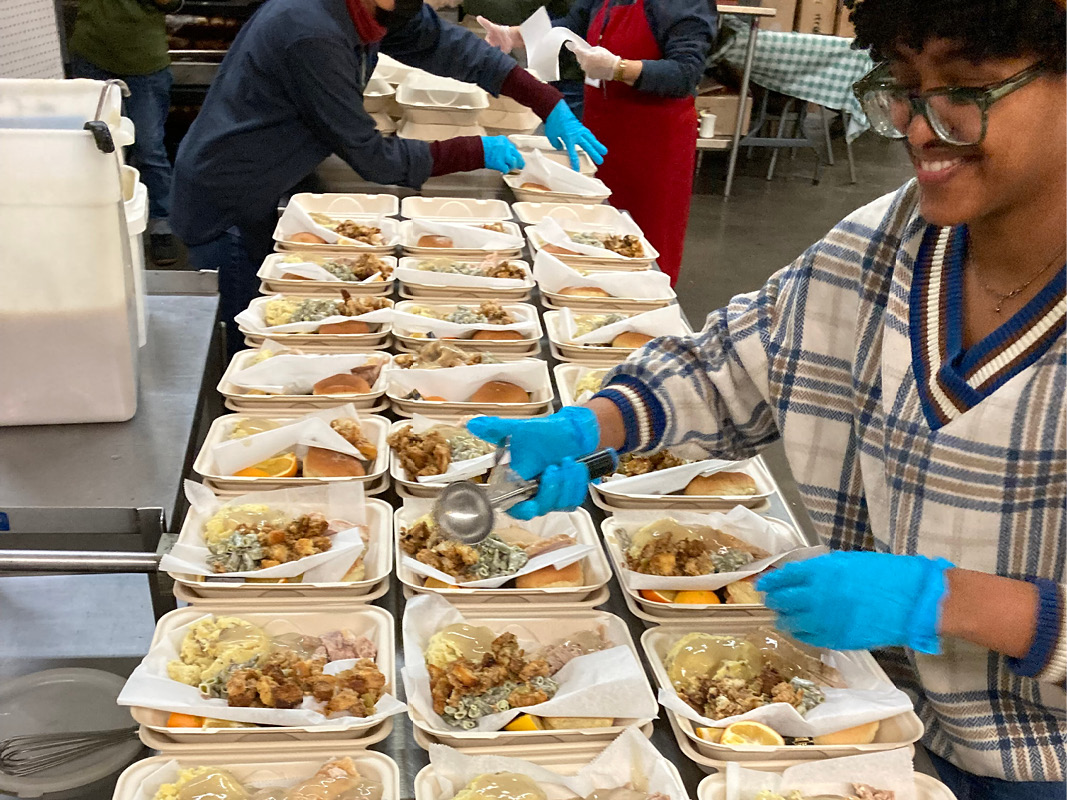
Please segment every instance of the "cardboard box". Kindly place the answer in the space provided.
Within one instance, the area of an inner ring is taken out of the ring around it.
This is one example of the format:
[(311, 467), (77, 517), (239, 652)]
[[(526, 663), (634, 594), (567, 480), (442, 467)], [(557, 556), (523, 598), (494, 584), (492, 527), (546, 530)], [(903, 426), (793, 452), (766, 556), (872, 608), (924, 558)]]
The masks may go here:
[(793, 32), (797, 5), (797, 0), (764, 0), (759, 5), (765, 8), (774, 8), (777, 13), (773, 18), (759, 17), (759, 29), (780, 32)]
[[(739, 95), (722, 93), (711, 95), (698, 95), (695, 99), (697, 112), (706, 111), (716, 116), (715, 130), (716, 138), (732, 136), (736, 124), (739, 106)], [(752, 104), (753, 100), (751, 94), (746, 100), (742, 133), (746, 132), (751, 122)]]
[(854, 27), (849, 19), (850, 9), (846, 8), (843, 3), (839, 0), (838, 5), (836, 22), (834, 32), (836, 36), (851, 38), (855, 38), (855, 31)]
[(796, 20), (795, 31), (803, 33), (833, 35), (835, 28), (835, 22), (837, 7), (837, 0), (800, 0)]

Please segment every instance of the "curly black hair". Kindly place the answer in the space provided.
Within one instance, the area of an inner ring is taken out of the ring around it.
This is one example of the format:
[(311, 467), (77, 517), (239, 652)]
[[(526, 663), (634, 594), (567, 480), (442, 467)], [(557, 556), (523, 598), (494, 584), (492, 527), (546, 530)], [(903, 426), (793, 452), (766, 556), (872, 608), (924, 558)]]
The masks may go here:
[(1065, 45), (1067, 38), (1067, 20), (1064, 8), (1054, 0), (844, 0), (856, 31), (855, 47), (862, 49), (870, 48), (872, 57), (877, 61), (884, 61), (901, 45), (920, 51), (926, 41), (933, 38), (946, 38), (961, 45), (963, 56), (975, 62), (992, 58), (1007, 58), (1031, 55), (1043, 59), (1049, 68), (1061, 73), (1066, 72)]

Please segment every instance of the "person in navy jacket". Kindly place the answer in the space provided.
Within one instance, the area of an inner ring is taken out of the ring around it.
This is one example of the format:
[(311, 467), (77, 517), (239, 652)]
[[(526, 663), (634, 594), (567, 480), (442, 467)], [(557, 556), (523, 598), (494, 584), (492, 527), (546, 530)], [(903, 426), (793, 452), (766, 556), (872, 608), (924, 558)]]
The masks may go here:
[[(593, 48), (572, 48), (588, 79), (600, 80), (600, 87), (586, 85), (583, 121), (609, 152), (597, 174), (612, 190), (611, 204), (629, 211), (660, 255), (658, 265), (676, 282), (680, 270), (694, 172), (698, 123), (694, 97), (717, 26), (717, 14), (707, 0), (577, 0), (565, 17), (553, 20), (553, 25), (565, 27), (582, 36)], [(519, 28), (498, 25), (479, 19), (488, 32), (487, 40), (506, 52), (523, 45)]]
[(558, 90), (535, 79), (511, 58), (460, 27), (444, 21), (420, 0), (269, 0), (249, 19), (228, 51), (199, 114), (179, 148), (174, 171), (171, 224), (189, 248), (191, 264), (197, 269), (219, 269), (223, 317), (229, 324), (257, 293), (256, 270), (272, 250), (278, 200), (334, 152), (367, 180), (416, 188), (432, 176), (485, 168), (506, 172), (522, 165), (522, 157), (505, 137), (460, 137), (431, 143), (381, 135), (363, 105), (363, 89), (373, 73), (379, 50), (408, 65), (478, 85), (495, 95), (507, 95), (537, 112), (561, 148), (581, 147), (598, 162), (605, 150), (573, 116)]

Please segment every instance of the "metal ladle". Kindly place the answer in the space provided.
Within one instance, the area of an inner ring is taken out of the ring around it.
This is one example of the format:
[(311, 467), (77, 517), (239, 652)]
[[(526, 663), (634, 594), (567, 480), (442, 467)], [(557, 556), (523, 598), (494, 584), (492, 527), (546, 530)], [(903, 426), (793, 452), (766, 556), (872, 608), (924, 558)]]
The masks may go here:
[[(531, 498), (537, 493), (540, 483), (539, 478), (527, 481), (521, 480), (483, 485), (467, 481), (459, 481), (447, 485), (437, 498), (432, 510), (433, 521), (444, 536), (467, 545), (476, 545), (485, 540), (494, 528), (494, 510), (503, 511), (524, 500)], [(618, 457), (613, 449), (605, 449), (577, 459), (578, 463), (586, 464), (591, 480), (612, 474), (618, 465)]]

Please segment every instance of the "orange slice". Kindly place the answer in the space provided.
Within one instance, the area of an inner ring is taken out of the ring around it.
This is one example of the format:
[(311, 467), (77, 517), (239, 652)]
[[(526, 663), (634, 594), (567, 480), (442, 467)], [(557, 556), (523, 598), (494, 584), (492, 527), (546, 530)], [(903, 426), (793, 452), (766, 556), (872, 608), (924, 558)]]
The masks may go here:
[(202, 727), (204, 721), (203, 717), (180, 713), (170, 713), (167, 722), (166, 727), (181, 728), (198, 728)]
[(520, 732), (544, 730), (544, 726), (540, 718), (529, 714), (521, 714), (505, 726), (504, 730), (512, 732)]
[(682, 604), (705, 604), (709, 605), (722, 603), (714, 591), (698, 590), (684, 590), (678, 592), (674, 600), (675, 603)]
[(639, 593), (642, 598), (651, 602), (664, 603), (673, 603), (679, 592), (670, 590), (656, 590), (640, 590)]
[(720, 743), (723, 732), (723, 728), (699, 727), (694, 730), (698, 738), (714, 743)]
[(453, 584), (449, 584), (433, 577), (427, 577), (423, 584), (425, 588), (444, 589), (458, 589), (459, 587)]
[(774, 747), (780, 747), (786, 745), (783, 737), (770, 727), (761, 723), (752, 721), (742, 721), (731, 724), (723, 731), (720, 742), (724, 745), (754, 745)]
[(267, 478), (284, 478), (296, 476), (299, 466), (299, 462), (294, 452), (289, 452), (272, 457), (247, 468), (237, 471), (234, 475), (240, 477)]

